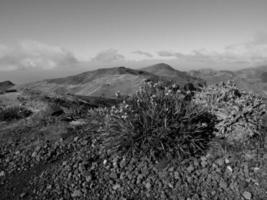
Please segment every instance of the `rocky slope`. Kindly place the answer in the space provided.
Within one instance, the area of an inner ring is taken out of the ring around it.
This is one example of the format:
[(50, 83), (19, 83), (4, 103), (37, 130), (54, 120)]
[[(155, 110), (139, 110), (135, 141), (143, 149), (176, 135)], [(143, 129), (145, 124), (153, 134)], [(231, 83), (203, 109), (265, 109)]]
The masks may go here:
[[(267, 138), (265, 133), (261, 139), (256, 137), (252, 138), (250, 142), (240, 146), (229, 146), (226, 140), (216, 139), (211, 142), (208, 150), (198, 157), (193, 157), (181, 161), (164, 159), (159, 162), (155, 162), (148, 158), (142, 157), (108, 156), (100, 153), (101, 142), (98, 136), (102, 134), (102, 128), (105, 122), (106, 109), (101, 108), (93, 110), (85, 107), (62, 103), (58, 104), (59, 99), (42, 99), (32, 98), (32, 101), (38, 101), (40, 110), (27, 118), (13, 121), (8, 123), (1, 121), (0, 130), (0, 199), (104, 199), (160, 199), (207, 200), (211, 199), (262, 200), (267, 198), (267, 179), (266, 175), (267, 163), (266, 150)], [(55, 104), (65, 111), (55, 114)], [(21, 99), (22, 103), (29, 103), (30, 99)], [(71, 117), (73, 121), (65, 121)]]

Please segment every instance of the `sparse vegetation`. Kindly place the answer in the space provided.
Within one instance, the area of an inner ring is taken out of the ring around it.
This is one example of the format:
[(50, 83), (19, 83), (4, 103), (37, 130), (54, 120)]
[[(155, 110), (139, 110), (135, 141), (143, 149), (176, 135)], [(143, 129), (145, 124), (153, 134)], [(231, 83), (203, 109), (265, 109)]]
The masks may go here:
[(223, 83), (207, 87), (202, 90), (195, 95), (194, 102), (195, 102), (204, 106), (213, 114), (216, 115), (219, 121), (216, 125), (217, 132), (215, 132), (218, 137), (226, 138), (235, 142), (239, 142), (241, 143), (247, 140), (253, 136), (260, 135), (263, 131), (263, 116), (266, 112), (265, 103), (264, 105), (263, 99), (256, 95), (243, 90), (238, 89), (234, 83), (229, 81), (228, 83)]
[[(81, 101), (68, 101), (63, 98), (41, 98), (42, 103), (37, 104), (36, 112), (25, 120), (14, 120), (11, 127), (9, 123), (4, 123), (0, 128), (0, 199), (164, 199), (202, 200), (217, 199), (237, 199), (258, 200), (267, 198), (266, 167), (266, 131), (262, 130), (262, 115), (265, 111), (264, 105), (259, 97), (239, 89), (231, 83), (205, 87), (200, 90), (190, 91), (190, 88), (185, 88), (163, 83), (152, 83), (148, 82), (132, 97), (120, 97), (124, 102), (118, 104), (116, 100), (113, 107), (90, 106), (85, 98)], [(239, 146), (235, 144), (242, 140), (255, 142), (248, 145)], [(59, 115), (51, 115), (51, 111), (59, 110), (58, 105), (64, 112)], [(240, 133), (242, 137), (235, 137), (234, 144), (228, 139), (236, 133)], [(80, 121), (84, 122), (76, 126), (74, 122)], [(101, 98), (100, 105), (112, 105), (103, 103)], [(0, 112), (7, 109), (3, 107)]]
[(129, 154), (133, 156), (137, 154), (143, 156), (151, 157), (156, 159), (168, 156), (171, 158), (184, 158), (199, 153), (205, 149), (208, 143), (213, 136), (214, 127), (216, 118), (204, 108), (187, 100), (187, 94), (178, 89), (177, 85), (168, 86), (161, 82), (157, 83), (153, 83), (149, 82), (137, 92), (135, 96), (122, 103), (117, 107), (114, 106), (106, 117), (106, 124), (103, 131), (103, 146), (108, 152), (117, 153)]
[(32, 112), (29, 110), (21, 106), (9, 106), (11, 107), (1, 108), (0, 109), (0, 121), (10, 121), (24, 118), (30, 116)]

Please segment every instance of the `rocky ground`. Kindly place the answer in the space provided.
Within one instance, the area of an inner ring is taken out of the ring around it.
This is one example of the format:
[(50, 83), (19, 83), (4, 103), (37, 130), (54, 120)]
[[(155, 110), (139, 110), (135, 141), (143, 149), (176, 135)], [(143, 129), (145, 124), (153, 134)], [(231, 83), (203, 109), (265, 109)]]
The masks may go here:
[[(241, 199), (248, 200), (252, 199), (261, 200), (267, 199), (267, 138), (266, 131), (259, 137), (252, 138), (247, 144), (237, 145), (231, 145), (221, 139), (213, 139), (208, 150), (198, 157), (194, 157), (184, 160), (163, 160), (157, 162), (145, 157), (138, 157), (132, 158), (121, 156), (109, 156), (101, 154), (99, 137), (104, 120), (105, 109), (97, 110), (89, 110), (82, 114), (72, 114), (65, 111), (61, 113), (45, 112), (41, 115), (34, 114), (27, 118), (8, 122), (0, 122), (0, 199), (122, 199), (126, 200), (135, 199), (182, 199), (187, 200), (208, 199)], [(40, 104), (43, 108), (45, 104)]]

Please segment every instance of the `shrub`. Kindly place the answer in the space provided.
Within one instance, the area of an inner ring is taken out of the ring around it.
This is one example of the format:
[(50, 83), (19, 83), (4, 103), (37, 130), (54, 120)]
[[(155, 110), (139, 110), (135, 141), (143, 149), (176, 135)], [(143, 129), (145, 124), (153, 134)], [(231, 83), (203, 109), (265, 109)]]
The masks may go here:
[(103, 149), (110, 153), (114, 153), (147, 156), (152, 157), (157, 159), (166, 156), (182, 158), (202, 152), (206, 147), (213, 134), (212, 134), (215, 123), (215, 118), (204, 109), (186, 98), (190, 92), (184, 93), (180, 91), (176, 85), (167, 86), (160, 82), (154, 84), (150, 82), (143, 87), (131, 98), (125, 101), (116, 107), (114, 106), (106, 116), (106, 122), (102, 136), (103, 144), (102, 142)]
[(236, 86), (234, 82), (229, 81), (226, 83), (222, 83), (206, 87), (202, 91), (195, 94), (194, 101), (195, 102), (204, 106), (212, 113), (217, 116), (219, 121), (216, 125), (216, 135), (223, 138), (227, 138), (231, 140), (237, 141), (241, 141), (245, 140), (254, 135), (259, 135), (262, 129), (262, 115), (266, 112), (265, 105), (262, 99), (256, 95), (240, 89)]
[(12, 120), (24, 118), (30, 116), (32, 112), (21, 106), (11, 106), (13, 107), (9, 107), (1, 109), (0, 110), (0, 121), (12, 121)]

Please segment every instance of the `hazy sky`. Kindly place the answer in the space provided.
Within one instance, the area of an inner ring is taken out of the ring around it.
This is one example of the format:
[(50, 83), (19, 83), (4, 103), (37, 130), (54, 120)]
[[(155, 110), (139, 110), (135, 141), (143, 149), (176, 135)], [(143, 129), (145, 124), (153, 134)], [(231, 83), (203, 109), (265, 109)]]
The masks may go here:
[(195, 67), (232, 68), (238, 68), (267, 63), (267, 0), (262, 0), (0, 0), (0, 73), (4, 71), (35, 69), (49, 70), (64, 66), (72, 68), (74, 66), (87, 65), (91, 67), (102, 65), (108, 66), (119, 64), (140, 65), (164, 60), (179, 67), (191, 69)]

